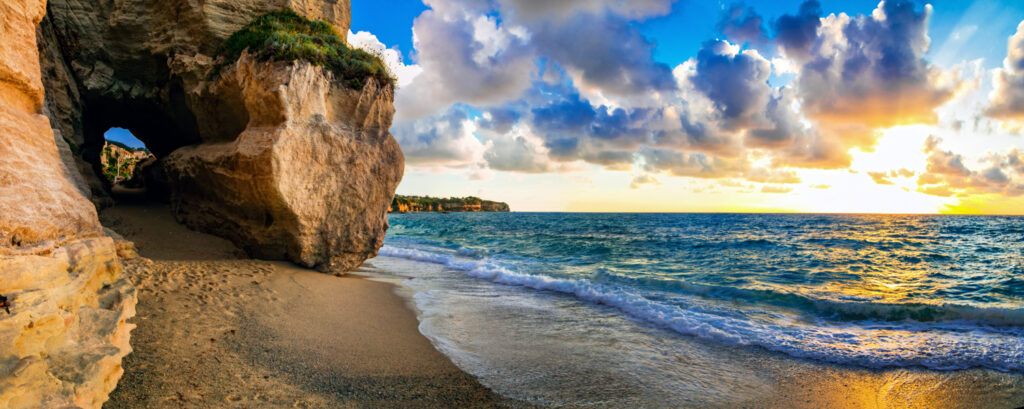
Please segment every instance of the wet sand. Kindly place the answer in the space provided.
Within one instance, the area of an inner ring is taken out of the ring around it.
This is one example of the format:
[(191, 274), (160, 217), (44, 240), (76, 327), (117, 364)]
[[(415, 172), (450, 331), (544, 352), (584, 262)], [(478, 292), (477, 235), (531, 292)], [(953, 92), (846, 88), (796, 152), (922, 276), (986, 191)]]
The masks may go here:
[(138, 288), (139, 300), (132, 339), (133, 353), (122, 362), (126, 372), (104, 408), (246, 408), (477, 407), (482, 408), (523, 406), (493, 393), (457, 367), (418, 332), (416, 315), (390, 284), (351, 276), (339, 277), (322, 274), (284, 262), (272, 262), (248, 259), (228, 241), (189, 230), (175, 222), (167, 206), (138, 203), (107, 209), (100, 215), (105, 225), (134, 242), (142, 257), (123, 260), (125, 269)]

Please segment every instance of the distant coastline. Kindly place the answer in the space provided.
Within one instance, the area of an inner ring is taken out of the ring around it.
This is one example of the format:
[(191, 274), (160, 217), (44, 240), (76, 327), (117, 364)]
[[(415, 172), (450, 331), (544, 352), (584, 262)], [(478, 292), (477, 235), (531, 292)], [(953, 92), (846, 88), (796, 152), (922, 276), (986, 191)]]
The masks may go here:
[(388, 209), (388, 213), (429, 212), (509, 212), (511, 207), (506, 203), (487, 200), (472, 196), (460, 198), (455, 197), (443, 198), (438, 198), (427, 196), (408, 196), (396, 195)]

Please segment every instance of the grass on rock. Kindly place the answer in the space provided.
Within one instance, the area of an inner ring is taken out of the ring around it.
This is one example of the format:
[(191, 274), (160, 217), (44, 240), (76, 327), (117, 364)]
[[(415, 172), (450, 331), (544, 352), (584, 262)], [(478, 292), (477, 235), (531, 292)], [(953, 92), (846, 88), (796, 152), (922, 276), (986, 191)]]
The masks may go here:
[(350, 88), (361, 90), (369, 78), (374, 78), (381, 84), (395, 84), (395, 80), (379, 57), (363, 50), (349, 48), (331, 24), (323, 21), (311, 21), (288, 9), (269, 13), (258, 17), (229, 37), (218, 53), (225, 58), (212, 74), (217, 75), (222, 67), (236, 61), (246, 49), (259, 61), (289, 61), (304, 60), (318, 66), (323, 66), (332, 72)]

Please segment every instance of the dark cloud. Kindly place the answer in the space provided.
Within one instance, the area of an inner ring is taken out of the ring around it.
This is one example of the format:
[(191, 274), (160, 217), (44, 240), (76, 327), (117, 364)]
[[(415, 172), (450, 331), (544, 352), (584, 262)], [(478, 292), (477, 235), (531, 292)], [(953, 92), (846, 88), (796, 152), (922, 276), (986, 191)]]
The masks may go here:
[(746, 133), (745, 146), (756, 148), (778, 148), (792, 144), (797, 138), (805, 138), (806, 131), (804, 126), (800, 121), (799, 114), (794, 106), (794, 101), (792, 89), (783, 86), (771, 98), (766, 108), (766, 116), (771, 125), (770, 127), (751, 129)]
[(567, 132), (580, 134), (592, 124), (597, 114), (595, 108), (588, 102), (583, 100), (578, 93), (569, 95), (563, 100), (541, 107), (532, 110), (533, 123), (535, 127), (542, 131), (550, 133), (562, 133)]
[(632, 19), (637, 19), (666, 14), (670, 11), (674, 0), (526, 0), (496, 0), (514, 19), (530, 21), (541, 19), (546, 20), (570, 18), (578, 13), (609, 13)]
[(767, 83), (771, 68), (770, 63), (755, 51), (751, 50), (737, 53), (734, 47), (722, 40), (706, 41), (696, 57), (696, 73), (690, 78), (696, 89), (709, 98), (722, 115), (724, 129), (731, 130), (749, 126), (757, 115), (761, 114), (767, 102), (771, 90)]
[(733, 3), (723, 14), (716, 27), (721, 32), (731, 41), (741, 44), (747, 43), (756, 44), (763, 44), (766, 40), (766, 35), (763, 18), (751, 7), (747, 7), (742, 3)]
[(488, 109), (486, 116), (481, 119), (478, 123), (481, 127), (500, 133), (506, 133), (510, 131), (512, 127), (521, 117), (521, 113), (515, 109), (504, 107)]
[[(871, 149), (876, 143), (882, 129), (899, 125), (937, 122), (935, 109), (951, 99), (962, 85), (960, 79), (942, 72), (928, 63), (924, 57), (929, 45), (927, 24), (931, 9), (929, 5), (918, 11), (912, 2), (903, 0), (883, 1), (872, 14), (851, 17), (844, 14), (821, 18), (820, 5), (812, 1), (804, 2), (798, 15), (784, 15), (774, 24), (777, 32), (775, 40), (786, 55), (798, 64), (794, 87), (802, 116), (813, 123), (815, 129), (806, 135), (795, 134), (790, 145), (780, 145), (776, 163), (802, 167), (837, 168), (848, 166), (852, 160), (848, 152), (852, 148)], [(774, 120), (778, 132), (753, 131), (747, 142), (769, 143), (791, 130), (777, 125), (793, 125), (792, 115), (779, 117), (777, 110)]]
[(801, 60), (808, 58), (812, 48), (817, 41), (818, 36), (817, 31), (821, 24), (822, 9), (819, 2), (815, 0), (809, 0), (802, 3), (797, 14), (793, 15), (783, 15), (774, 22), (773, 27), (776, 34), (774, 40), (790, 58)]
[(584, 85), (597, 87), (606, 92), (619, 95), (633, 95), (658, 91), (672, 91), (677, 87), (669, 66), (652, 59), (654, 44), (645, 38), (636, 27), (618, 16), (606, 14), (578, 14), (564, 20), (554, 21), (541, 21), (530, 27), (532, 42), (539, 52), (578, 78)]

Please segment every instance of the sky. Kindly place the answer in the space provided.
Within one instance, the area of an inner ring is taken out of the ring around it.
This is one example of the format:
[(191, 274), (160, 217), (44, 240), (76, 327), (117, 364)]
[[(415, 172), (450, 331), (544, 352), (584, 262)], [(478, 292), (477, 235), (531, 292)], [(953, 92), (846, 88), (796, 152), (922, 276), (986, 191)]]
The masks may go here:
[(353, 0), (349, 44), (380, 53), (398, 80), (392, 133), (405, 153), (406, 167), (399, 195), (474, 196), (508, 202), (514, 211), (930, 213), (1024, 214), (1024, 25), (1024, 1), (765, 1), (733, 2), (685, 0)]

